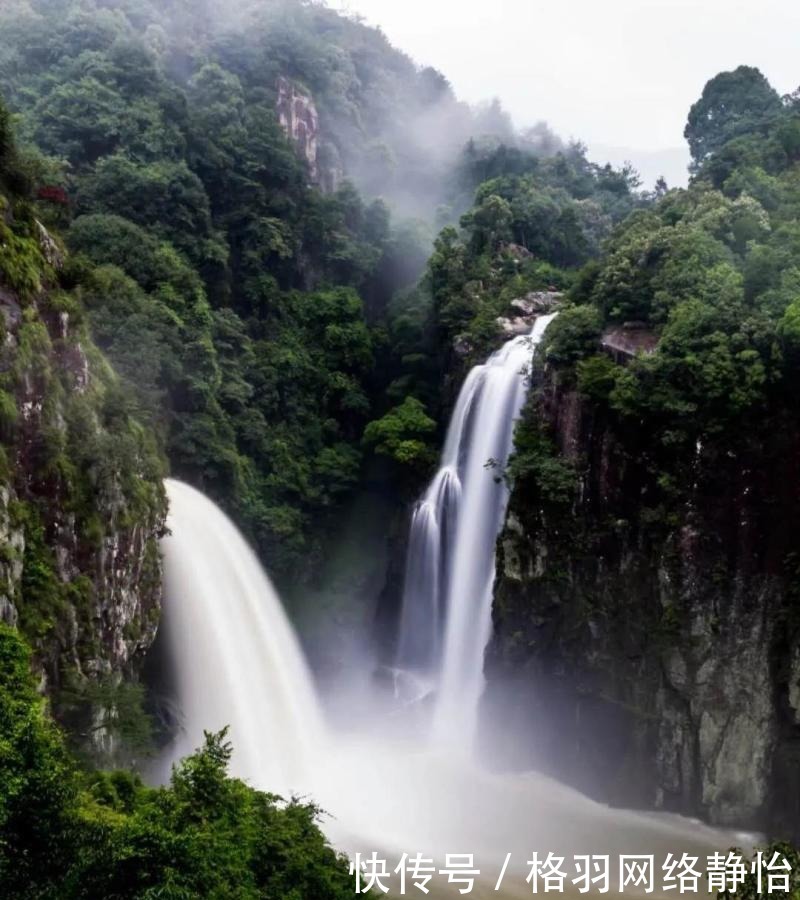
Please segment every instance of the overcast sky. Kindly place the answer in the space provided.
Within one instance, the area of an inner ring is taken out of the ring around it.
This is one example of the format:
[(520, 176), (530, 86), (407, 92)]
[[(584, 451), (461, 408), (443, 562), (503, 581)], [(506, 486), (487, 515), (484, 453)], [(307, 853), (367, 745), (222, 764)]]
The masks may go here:
[(688, 109), (710, 76), (743, 63), (758, 66), (782, 94), (800, 86), (800, 0), (561, 0), (329, 0), (333, 6), (361, 14), (371, 24), (380, 25), (391, 41), (420, 63), (437, 67), (449, 78), (460, 98), (473, 102), (499, 96), (519, 127), (544, 119), (562, 136), (581, 138), (594, 152), (616, 158), (630, 157), (648, 177), (661, 166), (672, 175), (671, 184), (680, 177), (685, 152), (682, 134)]

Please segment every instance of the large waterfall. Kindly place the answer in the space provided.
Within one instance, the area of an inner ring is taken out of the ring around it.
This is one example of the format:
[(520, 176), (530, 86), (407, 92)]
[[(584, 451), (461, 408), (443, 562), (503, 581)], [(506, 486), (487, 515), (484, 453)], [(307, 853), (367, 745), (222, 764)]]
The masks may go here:
[(168, 524), (171, 533), (162, 541), (166, 577), (163, 631), (176, 681), (177, 701), (182, 713), (183, 733), (175, 754), (188, 753), (202, 743), (203, 731), (230, 727), (230, 737), (235, 747), (234, 772), (255, 782), (287, 790), (308, 783), (312, 752), (318, 748), (322, 727), (317, 697), (303, 654), (274, 589), (255, 556), (231, 521), (204, 494), (177, 480), (166, 481), (170, 509)]
[[(742, 840), (681, 818), (612, 810), (541, 775), (491, 773), (451, 747), (430, 741), (424, 732), (399, 735), (388, 725), (395, 720), (380, 691), (349, 709), (346, 734), (325, 724), (306, 661), (273, 587), (241, 534), (219, 508), (192, 487), (169, 480), (170, 533), (163, 542), (166, 575), (163, 632), (175, 677), (184, 733), (161, 762), (167, 764), (202, 744), (202, 732), (230, 726), (234, 773), (267, 791), (300, 792), (336, 816), (324, 823), (331, 841), (345, 851), (381, 851), (395, 862), (401, 853), (421, 851), (441, 861), (446, 853), (472, 853), (486, 875), (485, 896), (515, 897), (518, 892), (492, 892), (496, 870), (508, 853), (520, 895), (526, 891), (524, 864), (533, 848), (562, 854), (708, 852)], [(530, 357), (530, 344), (515, 340), (469, 377), (455, 414), (442, 469), (417, 512), (414, 536), (420, 566), (411, 570), (419, 594), (405, 611), (402, 650), (410, 666), (441, 669), (440, 720), (454, 727), (472, 727), (481, 681), (482, 654), (488, 632), (494, 538), (506, 503), (505, 489), (484, 466), (490, 456), (501, 463), (508, 454), (512, 426), (525, 391), (521, 370)], [(458, 722), (447, 704), (468, 697), (473, 708)], [(546, 323), (542, 319), (532, 338), (538, 339)]]
[(538, 317), (530, 335), (516, 337), (469, 373), (458, 398), (450, 424), (440, 468), (412, 515), (398, 643), (397, 667), (429, 679), (437, 693), (433, 736), (456, 746), (469, 747), (476, 727), (478, 705), (483, 687), (483, 655), (490, 635), (492, 592), (495, 568), (495, 544), (506, 510), (508, 491), (502, 472), (512, 448), (514, 426), (525, 397), (526, 375), (534, 350), (554, 315)]

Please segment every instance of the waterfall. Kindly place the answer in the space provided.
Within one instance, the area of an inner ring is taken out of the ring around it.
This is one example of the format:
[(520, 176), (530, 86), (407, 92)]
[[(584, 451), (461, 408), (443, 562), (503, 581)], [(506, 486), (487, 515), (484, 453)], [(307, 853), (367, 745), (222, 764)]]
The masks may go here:
[(526, 374), (533, 352), (554, 315), (538, 317), (531, 334), (514, 338), (469, 373), (460, 392), (450, 424), (439, 470), (413, 512), (409, 540), (396, 665), (401, 669), (423, 673), (434, 681), (437, 696), (434, 717), (434, 737), (463, 747), (470, 746), (476, 725), (478, 704), (484, 687), (483, 655), (490, 636), (496, 540), (504, 519), (509, 491), (501, 474), (512, 448), (514, 427), (525, 398), (527, 380)]
[[(179, 742), (165, 751), (161, 771), (202, 743), (202, 730), (218, 730), (229, 724), (234, 751), (231, 772), (265, 790), (309, 796), (334, 815), (322, 824), (337, 849), (369, 853), (378, 849), (397, 860), (405, 850), (421, 850), (443, 863), (447, 852), (473, 852), (485, 875), (485, 897), (491, 895), (497, 868), (508, 852), (519, 889), (526, 887), (524, 862), (534, 847), (559, 853), (707, 852), (748, 841), (740, 835), (719, 832), (685, 820), (609, 809), (539, 774), (490, 773), (450, 748), (396, 739), (386, 725), (391, 715), (377, 695), (372, 703), (352, 704), (348, 718), (363, 730), (338, 733), (325, 727), (308, 667), (274, 589), (241, 534), (219, 508), (193, 488), (171, 479), (167, 484), (170, 534), (162, 540), (166, 580), (162, 634), (172, 666), (185, 730)], [(504, 380), (473, 376), (486, 384), (460, 410), (449, 448), (453, 453), (449, 475), (440, 477), (432, 503), (419, 522), (420, 536), (438, 537), (439, 546), (447, 544), (450, 525), (472, 510), (499, 524), (506, 496), (488, 476), (480, 493), (472, 483), (475, 474), (484, 474), (480, 453), (507, 449), (511, 422), (521, 399), (517, 392), (503, 390)], [(514, 344), (492, 362), (500, 367), (519, 351), (514, 367), (529, 357), (529, 348)], [(424, 624), (436, 623), (440, 602), (432, 593), (421, 608), (432, 613)], [(503, 415), (508, 416), (503, 439), (487, 432)], [(420, 558), (441, 576), (442, 566), (421, 546)], [(445, 653), (453, 624), (452, 616), (436, 652)], [(480, 526), (481, 551), (491, 555), (491, 539)], [(465, 592), (472, 603), (488, 603), (486, 592)], [(500, 406), (484, 409), (482, 402), (493, 396)], [(464, 550), (452, 557), (456, 565), (465, 565)], [(451, 538), (456, 544), (465, 539), (463, 531)], [(461, 446), (470, 430), (473, 436), (468, 447)], [(431, 514), (440, 511), (435, 527)], [(463, 489), (456, 489), (455, 472)]]
[(162, 542), (165, 570), (165, 598), (162, 629), (175, 679), (176, 697), (184, 727), (173, 757), (189, 753), (203, 742), (203, 730), (219, 730), (228, 724), (235, 753), (231, 770), (254, 783), (283, 790), (305, 785), (322, 730), (322, 719), (310, 671), (277, 594), (256, 557), (231, 521), (204, 494), (177, 480), (166, 481), (169, 503), (168, 534)]

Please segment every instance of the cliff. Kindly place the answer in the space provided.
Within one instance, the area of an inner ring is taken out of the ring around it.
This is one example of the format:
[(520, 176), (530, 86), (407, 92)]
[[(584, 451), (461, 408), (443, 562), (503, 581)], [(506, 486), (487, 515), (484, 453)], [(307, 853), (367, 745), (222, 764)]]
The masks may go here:
[(288, 78), (282, 76), (277, 79), (276, 111), (279, 124), (306, 166), (310, 182), (318, 187), (325, 193), (334, 193), (344, 176), (341, 160), (336, 146), (330, 141), (322, 138), (320, 128), (320, 117), (313, 95)]
[[(37, 219), (28, 202), (9, 193), (0, 198), (0, 461), (0, 620), (18, 627), (32, 645), (41, 689), (51, 697), (57, 712), (77, 717), (78, 729), (100, 740), (108, 736), (101, 722), (113, 715), (113, 690), (126, 676), (134, 676), (144, 652), (154, 640), (160, 609), (161, 566), (157, 541), (164, 527), (165, 505), (160, 458), (151, 435), (135, 421), (131, 400), (89, 336), (79, 296), (72, 288), (60, 244)], [(97, 708), (93, 686), (104, 685), (106, 709)]]
[[(757, 828), (789, 836), (800, 821), (800, 626), (797, 614), (798, 564), (795, 539), (800, 525), (800, 434), (793, 416), (774, 410), (750, 430), (698, 443), (673, 494), (679, 502), (665, 503), (665, 475), (645, 429), (623, 429), (604, 405), (579, 394), (576, 387), (550, 367), (541, 377), (522, 427), (536, 433), (541, 459), (514, 484), (507, 523), (499, 541), (493, 639), (485, 662), (490, 691), (508, 721), (525, 721), (527, 756), (506, 763), (537, 766), (607, 802), (700, 815), (716, 823)], [(566, 476), (575, 482), (563, 491)]]
[(299, 154), (306, 162), (311, 180), (315, 182), (318, 177), (317, 159), (319, 132), (319, 117), (313, 98), (288, 79), (280, 76), (277, 83), (277, 92), (276, 109), (279, 123)]

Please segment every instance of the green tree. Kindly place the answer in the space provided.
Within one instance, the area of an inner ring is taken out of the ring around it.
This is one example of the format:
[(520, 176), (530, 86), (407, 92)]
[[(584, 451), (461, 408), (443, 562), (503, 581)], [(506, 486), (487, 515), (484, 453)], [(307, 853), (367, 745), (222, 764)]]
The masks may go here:
[(740, 66), (733, 71), (720, 73), (707, 83), (700, 98), (691, 108), (684, 134), (688, 142), (693, 159), (696, 164), (706, 159), (729, 141), (744, 134), (758, 132), (775, 120), (782, 110), (781, 98), (757, 68)]
[(92, 900), (101, 896), (132, 900), (148, 897), (236, 897), (245, 900), (339, 900), (353, 895), (347, 862), (332, 850), (318, 826), (320, 811), (312, 805), (263, 793), (227, 775), (232, 749), (225, 732), (206, 734), (204, 746), (175, 766), (169, 787), (146, 788), (137, 777), (125, 772), (80, 773), (66, 752), (61, 734), (47, 717), (42, 699), (35, 690), (30, 653), (17, 633), (0, 625), (0, 832), (0, 875), (6, 895), (25, 900)]
[(429, 469), (435, 459), (435, 453), (429, 442), (430, 436), (435, 432), (436, 422), (426, 414), (424, 405), (416, 397), (408, 396), (401, 404), (393, 408), (382, 418), (369, 423), (365, 430), (363, 439), (365, 444), (374, 448), (375, 453), (388, 457), (401, 467), (423, 474)]
[(55, 897), (54, 886), (73, 861), (77, 849), (75, 837), (77, 792), (75, 771), (66, 753), (56, 728), (46, 717), (43, 699), (37, 695), (30, 670), (31, 663), (30, 652), (15, 632), (0, 624), (0, 754), (0, 878), (7, 895), (23, 898), (37, 896), (37, 886), (49, 886), (51, 896)]
[(602, 322), (602, 318), (595, 306), (574, 306), (563, 311), (551, 324), (545, 334), (542, 346), (547, 359), (559, 365), (571, 365), (598, 348)]

